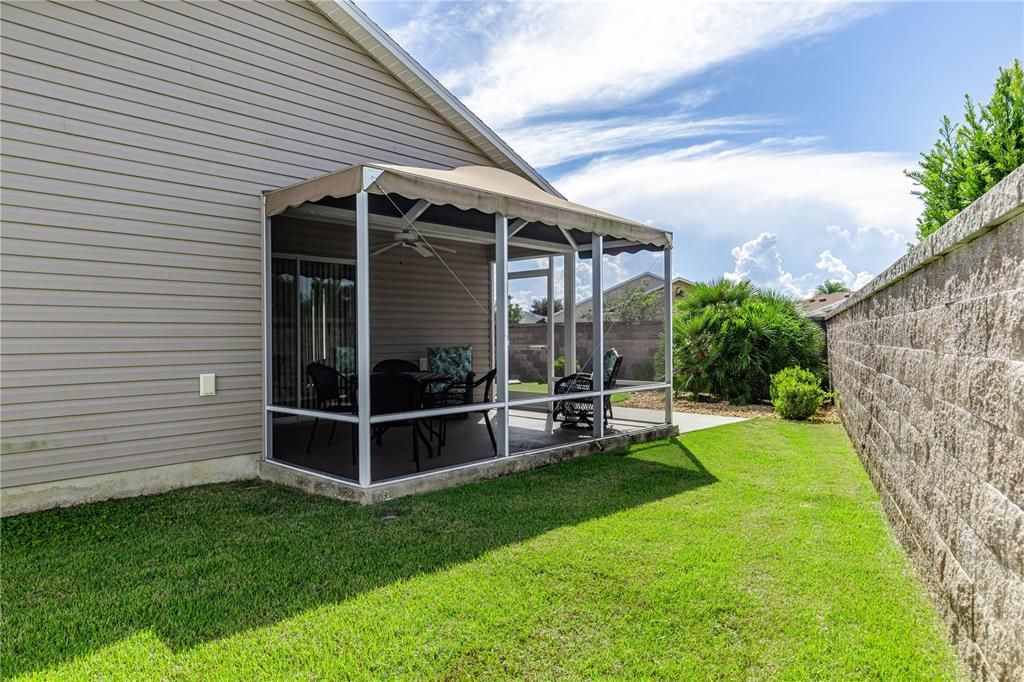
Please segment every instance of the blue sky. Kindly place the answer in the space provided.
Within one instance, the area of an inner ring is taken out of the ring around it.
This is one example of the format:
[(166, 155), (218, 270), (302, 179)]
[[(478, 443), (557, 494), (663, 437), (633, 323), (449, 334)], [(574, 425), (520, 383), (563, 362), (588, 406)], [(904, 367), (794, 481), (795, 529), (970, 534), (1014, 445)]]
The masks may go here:
[[(675, 271), (688, 279), (742, 278), (798, 296), (828, 277), (859, 287), (906, 251), (920, 206), (903, 174), (933, 142), (942, 114), (959, 117), (965, 92), (987, 101), (998, 69), (1024, 53), (1024, 3), (915, 3), (877, 4), (674, 3), (373, 2), (360, 6), (569, 198), (674, 231), (676, 240)], [(613, 283), (656, 265), (650, 257), (634, 256), (606, 264), (606, 278)]]

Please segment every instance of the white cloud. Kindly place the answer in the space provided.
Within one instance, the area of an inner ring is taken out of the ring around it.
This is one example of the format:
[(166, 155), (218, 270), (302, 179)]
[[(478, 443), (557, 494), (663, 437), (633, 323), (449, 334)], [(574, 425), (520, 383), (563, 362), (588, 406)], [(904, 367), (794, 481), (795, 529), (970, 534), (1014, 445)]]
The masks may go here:
[[(677, 264), (687, 278), (708, 278), (723, 269), (728, 247), (752, 240), (764, 231), (775, 235), (788, 263), (810, 273), (822, 250), (843, 254), (855, 271), (879, 271), (905, 253), (905, 233), (911, 231), (920, 209), (918, 200), (910, 194), (912, 185), (902, 171), (913, 164), (913, 158), (891, 153), (867, 152), (833, 152), (800, 142), (776, 140), (745, 145), (713, 142), (650, 155), (628, 154), (602, 157), (555, 180), (555, 184), (569, 199), (675, 231)], [(696, 248), (703, 252), (699, 258), (691, 256)]]
[(728, 116), (702, 119), (684, 114), (660, 117), (630, 116), (604, 118), (599, 120), (581, 120), (521, 126), (506, 131), (504, 137), (528, 162), (538, 167), (544, 167), (589, 156), (626, 150), (653, 144), (662, 144), (686, 138), (752, 132), (777, 123), (773, 118), (757, 116)]
[(770, 289), (798, 298), (804, 298), (810, 295), (817, 284), (827, 279), (837, 279), (853, 290), (859, 289), (873, 278), (873, 274), (865, 271), (854, 274), (844, 261), (827, 250), (820, 254), (815, 266), (818, 272), (808, 272), (801, 275), (795, 275), (785, 269), (777, 235), (762, 231), (758, 236), (732, 249), (731, 253), (734, 259), (734, 269), (723, 274), (725, 279), (735, 282), (749, 280), (758, 287)]
[(828, 225), (826, 229), (826, 233), (840, 239), (848, 245), (856, 249), (871, 248), (879, 244), (901, 247), (912, 241), (910, 237), (899, 230), (871, 225), (857, 227), (852, 230), (835, 225)]
[[(628, 255), (624, 257), (605, 257), (602, 270), (603, 285), (602, 289), (606, 289), (639, 273), (643, 270), (638, 268), (636, 257)], [(583, 300), (590, 298), (592, 294), (593, 261), (589, 259), (577, 259), (576, 280), (576, 299)], [(558, 267), (559, 277), (563, 271)]]
[[(843, 217), (853, 224), (883, 226), (891, 229), (913, 223), (919, 211), (918, 201), (909, 193), (913, 185), (902, 173), (914, 160), (901, 155), (878, 152), (832, 152), (810, 147), (771, 143), (736, 146), (720, 142), (674, 150), (652, 155), (606, 156), (556, 180), (557, 187), (572, 200), (595, 205), (640, 220), (652, 219), (662, 227), (693, 221), (720, 230), (750, 234), (750, 220), (779, 220), (782, 230), (798, 211)], [(817, 225), (838, 221), (814, 220)]]
[(500, 128), (537, 114), (608, 108), (634, 102), (687, 77), (748, 54), (794, 40), (829, 32), (872, 9), (838, 3), (705, 3), (664, 1), (646, 3), (642, 12), (631, 2), (585, 3), (434, 3), (421, 8), (407, 24), (392, 29), (392, 33), (412, 49), (419, 45), (450, 45), (457, 55), (473, 46), (474, 59), (448, 57), (441, 60), (441, 77), (485, 122)]
[(870, 281), (874, 276), (872, 273), (864, 271), (859, 272), (855, 275), (845, 263), (843, 260), (833, 255), (830, 250), (826, 250), (820, 254), (815, 267), (834, 276), (833, 279), (838, 279), (846, 285), (852, 290), (859, 289)]
[(784, 269), (782, 257), (777, 247), (778, 243), (777, 235), (767, 232), (762, 232), (756, 237), (732, 249), (731, 253), (735, 261), (734, 271), (724, 273), (725, 279), (735, 282), (749, 280), (759, 287), (772, 289), (791, 296), (802, 297), (807, 294), (807, 285), (814, 275), (810, 274), (797, 277)]
[[(625, 253), (613, 256), (605, 256), (602, 273), (604, 288), (607, 289), (644, 272), (650, 271), (662, 273), (662, 257), (660, 253), (642, 252), (635, 254)], [(515, 301), (527, 306), (535, 299), (547, 297), (546, 282), (538, 277), (525, 279), (509, 280), (509, 292)], [(577, 262), (576, 275), (576, 298), (580, 301), (590, 298), (592, 293), (592, 260), (580, 258)], [(522, 261), (515, 261), (509, 272), (547, 268), (547, 258), (541, 258)], [(555, 298), (562, 299), (564, 291), (564, 265), (562, 259), (555, 257)]]
[(826, 233), (844, 240), (848, 243), (852, 242), (853, 238), (851, 231), (847, 228), (843, 228), (837, 225), (828, 225), (826, 228)]
[[(716, 89), (688, 87), (687, 78), (767, 48), (822, 35), (877, 9), (862, 4), (665, 2), (638, 12), (635, 3), (474, 3), (428, 2), (414, 6), (410, 20), (389, 32), (420, 58), (485, 121), (498, 129), (527, 160), (541, 167), (590, 158), (590, 162), (553, 181), (571, 199), (676, 231), (676, 267), (684, 278), (703, 279), (731, 268), (733, 273), (748, 272), (763, 285), (800, 295), (827, 276), (849, 277), (851, 286), (870, 270), (879, 271), (902, 254), (920, 208), (902, 169), (915, 166), (916, 158), (895, 153), (826, 151), (823, 138), (805, 135), (769, 113), (707, 116), (696, 111), (717, 95)], [(590, 296), (590, 261), (582, 261), (577, 274), (579, 297)], [(722, 139), (655, 153), (649, 148), (696, 137)], [(618, 272), (606, 272), (606, 282), (635, 275), (644, 268), (629, 262)], [(766, 134), (759, 143), (742, 144), (724, 141), (732, 134)], [(738, 244), (732, 265), (728, 261), (729, 248)], [(782, 267), (782, 254), (795, 273)]]

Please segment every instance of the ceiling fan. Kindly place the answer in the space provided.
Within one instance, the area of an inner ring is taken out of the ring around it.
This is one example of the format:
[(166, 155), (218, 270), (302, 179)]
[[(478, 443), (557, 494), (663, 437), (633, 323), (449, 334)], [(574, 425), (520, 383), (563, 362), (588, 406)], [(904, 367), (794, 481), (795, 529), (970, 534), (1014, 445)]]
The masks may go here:
[(418, 234), (409, 229), (405, 229), (394, 234), (392, 242), (384, 245), (371, 252), (372, 256), (379, 255), (397, 247), (409, 248), (415, 251), (423, 257), (429, 257), (434, 255), (434, 251), (440, 252), (457, 253), (454, 249), (438, 246), (428, 244), (425, 239)]

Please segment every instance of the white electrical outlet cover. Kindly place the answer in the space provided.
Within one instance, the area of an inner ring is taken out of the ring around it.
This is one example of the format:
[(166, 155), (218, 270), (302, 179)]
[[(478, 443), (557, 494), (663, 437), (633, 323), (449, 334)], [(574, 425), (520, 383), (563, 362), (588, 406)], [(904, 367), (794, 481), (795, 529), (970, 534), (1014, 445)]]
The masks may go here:
[(215, 376), (217, 375), (210, 373), (212, 374), (199, 374), (199, 396), (211, 396), (216, 394), (216, 381)]

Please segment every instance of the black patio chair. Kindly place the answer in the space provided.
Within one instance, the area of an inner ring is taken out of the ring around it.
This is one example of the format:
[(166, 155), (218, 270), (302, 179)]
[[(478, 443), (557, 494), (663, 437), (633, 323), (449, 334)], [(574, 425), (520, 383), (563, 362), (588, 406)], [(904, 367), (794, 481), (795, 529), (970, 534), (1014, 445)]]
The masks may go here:
[[(421, 408), (420, 386), (418, 381), (413, 377), (403, 374), (376, 373), (371, 375), (371, 383), (370, 398), (372, 415), (392, 414), (417, 410)], [(418, 442), (422, 441), (427, 448), (428, 459), (434, 456), (429, 439), (424, 435), (420, 425), (421, 419), (404, 420), (373, 425), (371, 436), (378, 446), (383, 445), (383, 437), (386, 432), (394, 428), (410, 427), (412, 432), (413, 446), (413, 459), (418, 473), (421, 467)], [(441, 443), (438, 447), (440, 452)]]
[[(623, 356), (619, 354), (613, 349), (611, 350), (615, 353), (610, 372), (606, 368), (606, 378), (604, 388), (607, 390), (613, 389), (616, 385), (618, 376), (623, 360)], [(605, 418), (606, 421), (613, 418), (611, 395), (604, 396)], [(609, 358), (606, 353), (605, 361), (607, 362)]]
[[(493, 390), (497, 369), (492, 369), (480, 378), (467, 385), (465, 393), (460, 395), (458, 404), (472, 404), (474, 395), (477, 388), (484, 384), (483, 399), (479, 402), (483, 405), (489, 405), (495, 399)], [(482, 414), (492, 446), (493, 452), (497, 454), (496, 440), (491, 422), (490, 413), (493, 408), (481, 406), (481, 409), (449, 416), (453, 417), (472, 414)], [(442, 424), (440, 441), (443, 445), (446, 441), (447, 427), (447, 418), (442, 416)], [(444, 398), (444, 392), (440, 397)]]
[[(556, 402), (552, 411), (552, 420), (571, 426), (583, 424), (589, 426), (593, 425), (594, 402), (592, 398), (574, 400), (570, 399)], [(564, 395), (595, 390), (592, 373), (575, 373), (556, 381), (554, 395)], [(623, 358), (614, 348), (605, 353), (604, 364), (604, 390), (614, 389)], [(605, 420), (612, 418), (611, 396), (605, 396), (603, 403)]]
[[(318, 411), (355, 414), (356, 410), (356, 399), (355, 380), (320, 362), (307, 364), (306, 373), (315, 390), (314, 409)], [(358, 463), (357, 429), (355, 424), (350, 424), (352, 435), (352, 453), (353, 465)], [(306, 448), (306, 455), (310, 452), (319, 421), (318, 416), (314, 422)], [(328, 442), (328, 446), (332, 444), (338, 422), (333, 420)]]
[(411, 372), (419, 371), (419, 366), (410, 361), (402, 359), (385, 359), (375, 364), (372, 371), (376, 373), (392, 373)]

